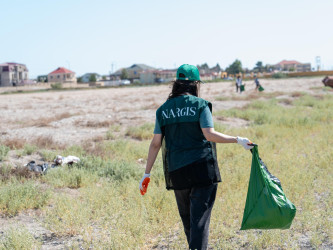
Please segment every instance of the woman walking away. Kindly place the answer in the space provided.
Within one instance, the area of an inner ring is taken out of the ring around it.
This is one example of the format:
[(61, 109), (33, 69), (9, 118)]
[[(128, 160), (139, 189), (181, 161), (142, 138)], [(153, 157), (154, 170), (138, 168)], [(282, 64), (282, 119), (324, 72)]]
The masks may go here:
[(240, 91), (239, 92), (241, 93), (242, 92), (240, 88), (241, 88), (242, 82), (242, 80), (239, 74), (236, 79), (236, 92)]
[(145, 173), (140, 182), (140, 193), (145, 195), (150, 178), (150, 173), (160, 148), (162, 148), (163, 165), (166, 183), (166, 188), (174, 190), (176, 200), (179, 212), (190, 249), (207, 249), (208, 242), (210, 218), (216, 195), (217, 184), (221, 179), (217, 161), (215, 143), (237, 143), (241, 145), (246, 149), (252, 149), (251, 142), (246, 138), (230, 136), (215, 131), (212, 118), (212, 104), (209, 102), (199, 97), (199, 92), (201, 80), (198, 69), (192, 65), (184, 64), (178, 68), (177, 73), (176, 80), (173, 84), (172, 90), (167, 100), (156, 112), (156, 119), (154, 135), (150, 145)]

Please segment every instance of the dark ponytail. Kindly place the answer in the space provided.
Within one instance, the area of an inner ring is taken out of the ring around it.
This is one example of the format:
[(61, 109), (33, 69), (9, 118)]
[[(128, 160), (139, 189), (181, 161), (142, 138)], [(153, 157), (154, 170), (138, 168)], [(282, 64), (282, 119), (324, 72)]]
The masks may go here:
[(199, 81), (180, 80), (177, 80), (173, 82), (172, 90), (170, 94), (169, 95), (168, 100), (185, 94), (188, 94), (199, 97)]

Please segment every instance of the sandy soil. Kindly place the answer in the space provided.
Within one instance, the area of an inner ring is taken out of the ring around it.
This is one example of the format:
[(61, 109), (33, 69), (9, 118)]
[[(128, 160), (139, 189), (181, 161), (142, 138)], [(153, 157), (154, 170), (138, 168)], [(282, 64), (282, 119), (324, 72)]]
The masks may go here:
[[(171, 89), (168, 85), (160, 86), (116, 88), (104, 89), (93, 89), (85, 90), (14, 94), (0, 95), (0, 140), (17, 139), (24, 140), (29, 143), (42, 137), (47, 137), (56, 144), (65, 145), (79, 144), (83, 142), (100, 136), (104, 136), (110, 126), (119, 125), (124, 129), (130, 126), (135, 126), (145, 123), (153, 123), (155, 118), (155, 111), (166, 99)], [(240, 95), (235, 93), (234, 82), (207, 83), (201, 87), (201, 96), (212, 102), (214, 110), (228, 109), (234, 107), (240, 107), (248, 103), (253, 95), (255, 84), (251, 81), (246, 81), (246, 91)], [(301, 79), (260, 80), (265, 89), (264, 94), (280, 91), (289, 94), (296, 91), (311, 92), (320, 94), (322, 85), (321, 78), (305, 78)], [(222, 123), (232, 126), (245, 126), (246, 122), (239, 119), (226, 119), (216, 118)], [(245, 100), (232, 100), (241, 95)], [(282, 93), (277, 98), (287, 97)]]

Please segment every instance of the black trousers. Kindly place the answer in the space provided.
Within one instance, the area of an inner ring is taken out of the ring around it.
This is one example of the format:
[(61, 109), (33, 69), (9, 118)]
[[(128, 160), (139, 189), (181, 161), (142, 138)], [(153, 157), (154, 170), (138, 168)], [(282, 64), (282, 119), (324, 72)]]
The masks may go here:
[(179, 190), (174, 190), (178, 207), (179, 213), (183, 223), (184, 229), (190, 249), (196, 249), (200, 250), (203, 249), (207, 249), (208, 243), (209, 232), (209, 228), (211, 213), (214, 203), (216, 197), (217, 187), (217, 183), (204, 187), (194, 187), (189, 189)]

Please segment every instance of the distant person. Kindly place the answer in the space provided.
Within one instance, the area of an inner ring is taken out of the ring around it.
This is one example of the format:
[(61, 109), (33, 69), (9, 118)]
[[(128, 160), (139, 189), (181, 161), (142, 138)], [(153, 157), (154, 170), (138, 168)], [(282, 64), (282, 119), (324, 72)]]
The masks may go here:
[(259, 89), (260, 85), (259, 80), (257, 76), (255, 76), (255, 82), (256, 86), (255, 90), (258, 91), (259, 91)]
[(255, 90), (260, 92), (263, 91), (264, 91), (264, 89), (259, 82), (259, 80), (257, 76), (255, 76), (255, 82), (256, 86)]
[(142, 195), (146, 193), (150, 177), (150, 173), (160, 149), (162, 147), (163, 166), (167, 190), (173, 189), (174, 191), (179, 213), (183, 224), (188, 244), (190, 249), (207, 249), (208, 244), (209, 228), (211, 213), (216, 197), (217, 187), (217, 183), (221, 182), (221, 178), (218, 166), (215, 143), (237, 143), (241, 145), (246, 149), (252, 149), (251, 142), (246, 138), (230, 136), (215, 131), (212, 116), (212, 104), (198, 96), (201, 83), (199, 72), (196, 66), (185, 64), (178, 68), (175, 82), (174, 80), (172, 90), (167, 100), (156, 112), (156, 119), (154, 133), (149, 149), (145, 172), (140, 182), (139, 188)]
[(239, 92), (241, 93), (241, 90), (240, 89), (242, 84), (242, 80), (240, 75), (238, 75), (236, 79), (236, 92), (240, 91)]

